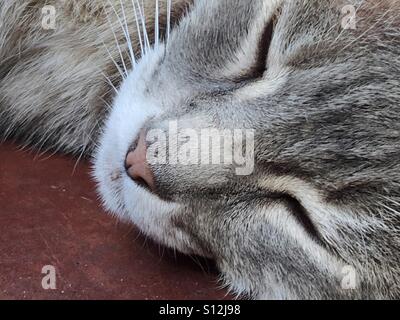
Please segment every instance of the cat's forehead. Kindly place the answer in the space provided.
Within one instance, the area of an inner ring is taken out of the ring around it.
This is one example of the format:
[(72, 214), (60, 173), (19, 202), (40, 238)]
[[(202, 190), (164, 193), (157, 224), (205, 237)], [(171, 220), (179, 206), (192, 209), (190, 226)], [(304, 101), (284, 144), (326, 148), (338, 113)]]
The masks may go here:
[[(282, 0), (265, 1), (261, 0), (225, 0), (215, 1), (197, 0), (172, 33), (167, 45), (167, 55), (166, 62), (172, 64), (181, 71), (189, 70), (193, 73), (209, 78), (218, 78), (222, 77), (231, 78), (236, 75), (230, 73), (241, 73), (242, 69), (251, 68), (256, 62), (259, 43), (264, 31), (276, 10), (282, 2)], [(230, 70), (235, 68), (237, 64), (237, 70)]]

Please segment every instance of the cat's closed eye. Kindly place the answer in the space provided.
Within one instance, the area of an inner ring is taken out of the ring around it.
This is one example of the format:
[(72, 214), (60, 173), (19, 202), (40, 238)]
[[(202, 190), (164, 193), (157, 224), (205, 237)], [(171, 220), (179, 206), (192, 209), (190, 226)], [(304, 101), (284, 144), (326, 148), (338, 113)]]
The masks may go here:
[(275, 22), (276, 24), (276, 18), (274, 17), (266, 24), (262, 32), (259, 36), (258, 41), (255, 47), (256, 53), (256, 57), (254, 62), (250, 68), (243, 74), (239, 76), (236, 80), (239, 82), (244, 81), (253, 81), (258, 79), (262, 77), (266, 70), (268, 56), (274, 32)]

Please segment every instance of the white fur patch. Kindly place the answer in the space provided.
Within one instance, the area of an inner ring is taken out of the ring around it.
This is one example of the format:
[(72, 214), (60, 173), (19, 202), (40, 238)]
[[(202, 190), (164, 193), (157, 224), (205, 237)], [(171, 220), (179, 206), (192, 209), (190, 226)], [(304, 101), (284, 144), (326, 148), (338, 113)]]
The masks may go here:
[(139, 186), (127, 176), (124, 167), (125, 157), (131, 145), (135, 140), (144, 124), (148, 119), (161, 113), (160, 102), (156, 97), (144, 97), (146, 80), (158, 66), (158, 62), (164, 51), (164, 47), (160, 46), (157, 51), (153, 50), (147, 53), (123, 83), (115, 100), (113, 109), (106, 123), (104, 131), (100, 141), (100, 146), (96, 152), (94, 164), (94, 176), (97, 182), (105, 207), (114, 213), (121, 219), (130, 221), (136, 224), (146, 235), (163, 244), (174, 247), (184, 252), (192, 252), (189, 248), (189, 240), (181, 231), (173, 230), (170, 224), (171, 216), (179, 210), (179, 205), (163, 201)]

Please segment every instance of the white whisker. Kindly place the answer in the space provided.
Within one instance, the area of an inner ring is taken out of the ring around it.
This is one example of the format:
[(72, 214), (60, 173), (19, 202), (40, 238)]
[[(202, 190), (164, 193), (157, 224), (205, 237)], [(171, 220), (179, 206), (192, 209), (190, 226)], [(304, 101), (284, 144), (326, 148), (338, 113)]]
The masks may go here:
[[(142, 28), (144, 40), (146, 52), (149, 48), (150, 50), (150, 44), (147, 31), (145, 18), (144, 9), (144, 4), (142, 0), (142, 8), (140, 4), (139, 5), (139, 0), (136, 0), (138, 6), (140, 18), (141, 18)], [(143, 8), (143, 12), (142, 10)]]
[(171, 13), (172, 7), (171, 0), (167, 0), (167, 40), (169, 39), (171, 27)]
[(129, 29), (125, 12), (124, 6), (122, 0), (120, 0), (121, 7), (124, 21), (125, 27), (125, 34), (127, 41), (130, 54), (131, 58), (132, 66), (132, 69), (136, 63), (136, 59), (133, 50), (131, 39), (129, 32)]
[(123, 79), (125, 79), (125, 76), (123, 71), (113, 57), (111, 53), (105, 43), (102, 40), (102, 43), (106, 50), (110, 58), (116, 67), (118, 71), (122, 78)]
[[(109, 16), (107, 10), (106, 13), (107, 19), (114, 37), (117, 47), (125, 73), (126, 76), (122, 77), (125, 79), (128, 73), (126, 66), (125, 61), (123, 57), (122, 50), (115, 32)], [(116, 12), (114, 7), (111, 3), (110, 0), (108, 0), (109, 3), (114, 11), (115, 12)], [(117, 14), (117, 16), (119, 20), (119, 16)]]
[(156, 0), (155, 17), (155, 47), (158, 48), (159, 44), (159, 30), (160, 32), (159, 25), (159, 0)]
[(137, 11), (136, 6), (134, 2), (134, 0), (131, 0), (134, 12), (136, 24), (137, 31), (139, 40), (139, 44), (141, 49), (141, 54), (143, 57), (144, 53), (143, 40), (142, 41), (141, 31), (139, 23)]
[(110, 79), (105, 73), (101, 71), (101, 73), (107, 81), (112, 88), (114, 89), (115, 93), (119, 94), (118, 93), (118, 91)]

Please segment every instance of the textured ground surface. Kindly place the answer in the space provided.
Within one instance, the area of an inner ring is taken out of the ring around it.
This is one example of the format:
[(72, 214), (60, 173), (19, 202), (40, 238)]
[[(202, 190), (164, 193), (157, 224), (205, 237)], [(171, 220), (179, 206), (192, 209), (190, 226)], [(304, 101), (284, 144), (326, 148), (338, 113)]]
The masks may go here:
[[(45, 155), (36, 158), (34, 153), (19, 151), (14, 145), (4, 144), (0, 146), (0, 299), (197, 299), (219, 299), (225, 297), (225, 291), (218, 290), (217, 277), (209, 263), (202, 262), (200, 266), (190, 258), (168, 252), (141, 238), (133, 227), (119, 223), (113, 218), (104, 213), (99, 206), (93, 184), (89, 177), (89, 167), (87, 163), (81, 163), (74, 169), (75, 161), (66, 157), (54, 156), (49, 158)], [(41, 272), (44, 265), (51, 265), (56, 268), (57, 280), (55, 290), (44, 290), (41, 284), (43, 275)]]

